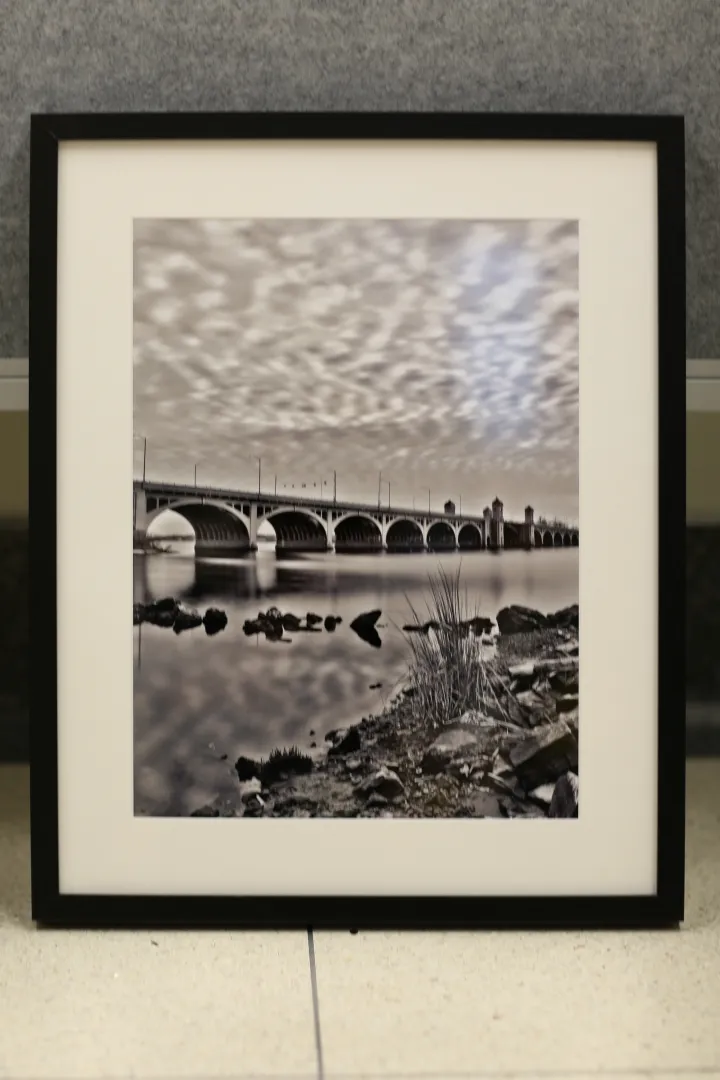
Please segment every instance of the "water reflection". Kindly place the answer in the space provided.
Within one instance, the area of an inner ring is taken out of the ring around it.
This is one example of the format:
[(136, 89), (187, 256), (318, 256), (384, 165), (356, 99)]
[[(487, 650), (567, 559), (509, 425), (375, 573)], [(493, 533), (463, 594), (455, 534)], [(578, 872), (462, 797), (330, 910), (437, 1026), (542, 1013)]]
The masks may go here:
[[(437, 555), (309, 555), (278, 559), (268, 550), (236, 560), (208, 560), (160, 555), (135, 557), (135, 601), (146, 603), (170, 594), (201, 610), (211, 606), (226, 610), (229, 622), (223, 633), (211, 638), (196, 629), (177, 635), (149, 624), (135, 628), (135, 676), (134, 703), (136, 807), (144, 812), (188, 813), (216, 795), (235, 791), (232, 763), (240, 753), (255, 758), (280, 745), (321, 743), (326, 731), (380, 709), (405, 671), (407, 645), (400, 627), (412, 620), (409, 603), (423, 619), (428, 577), (441, 566), (449, 573), (459, 572), (470, 603), (492, 618), (503, 605), (516, 602), (552, 611), (578, 600), (578, 549), (541, 552), (470, 553)], [(304, 619), (308, 612), (342, 617), (334, 632), (309, 633), (285, 632), (289, 645), (243, 635), (242, 625), (273, 605)], [(360, 614), (382, 612), (365, 638), (350, 627)]]

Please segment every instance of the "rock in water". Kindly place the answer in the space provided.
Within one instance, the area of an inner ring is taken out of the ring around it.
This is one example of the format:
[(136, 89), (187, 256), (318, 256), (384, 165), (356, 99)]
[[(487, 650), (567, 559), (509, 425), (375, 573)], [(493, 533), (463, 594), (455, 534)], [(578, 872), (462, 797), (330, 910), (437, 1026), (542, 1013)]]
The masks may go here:
[(334, 632), (335, 628), (341, 621), (340, 617), (331, 616), (327, 616), (324, 621), (324, 626), (326, 631), (330, 632)]
[(381, 615), (381, 610), (373, 610), (373, 611), (362, 614), (355, 618), (350, 625), (351, 629), (364, 641), (374, 647), (379, 648), (382, 643), (375, 627), (377, 622)]
[(544, 629), (548, 626), (548, 621), (545, 615), (536, 610), (519, 605), (512, 605), (502, 609), (497, 616), (497, 622), (499, 633), (506, 635), (521, 633), (526, 633)]
[(372, 794), (377, 794), (390, 801), (398, 798), (404, 794), (404, 786), (396, 773), (386, 767), (382, 767), (361, 783), (356, 790), (357, 795), (368, 799)]
[(216, 608), (208, 608), (203, 618), (203, 621), (207, 635), (212, 636), (222, 631), (227, 625), (228, 619), (225, 612)]
[(293, 614), (288, 612), (283, 615), (282, 622), (283, 629), (290, 632), (299, 630), (301, 626), (302, 620)]
[(569, 771), (557, 780), (550, 803), (549, 812), (549, 818), (577, 818), (579, 814), (579, 783), (578, 776), (573, 772)]
[(441, 771), (454, 760), (472, 753), (478, 747), (477, 736), (470, 731), (459, 729), (444, 731), (427, 749), (422, 760), (422, 771), (427, 774), (435, 774)]
[(317, 613), (308, 612), (306, 616), (306, 626), (311, 627), (316, 626), (323, 622), (322, 616), (315, 614)]
[(509, 755), (510, 763), (523, 789), (528, 792), (544, 784), (555, 781), (568, 772), (576, 772), (578, 767), (578, 744), (575, 736), (566, 723), (560, 722), (536, 729), (513, 748)]
[(170, 611), (175, 612), (178, 606), (179, 606), (175, 599), (171, 597), (166, 597), (154, 602), (152, 606), (158, 611)]
[(201, 615), (195, 610), (186, 608), (179, 606), (176, 613), (173, 625), (174, 632), (178, 634), (186, 630), (195, 628), (202, 625), (203, 619)]

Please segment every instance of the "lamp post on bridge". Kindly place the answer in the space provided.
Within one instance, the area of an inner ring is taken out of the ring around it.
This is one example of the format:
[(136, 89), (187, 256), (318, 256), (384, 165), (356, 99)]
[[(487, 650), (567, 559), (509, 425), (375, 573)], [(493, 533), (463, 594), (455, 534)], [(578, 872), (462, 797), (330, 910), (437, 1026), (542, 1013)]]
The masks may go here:
[(262, 494), (261, 493), (261, 469), (262, 461), (261, 457), (257, 457), (256, 459), (258, 463), (258, 495)]

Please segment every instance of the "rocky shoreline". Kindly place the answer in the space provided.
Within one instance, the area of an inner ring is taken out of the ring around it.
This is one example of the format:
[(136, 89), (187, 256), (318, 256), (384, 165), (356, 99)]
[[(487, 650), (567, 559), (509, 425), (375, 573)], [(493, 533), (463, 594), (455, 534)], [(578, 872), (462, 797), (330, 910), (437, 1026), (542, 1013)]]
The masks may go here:
[[(484, 679), (479, 708), (461, 709), (446, 722), (431, 721), (418, 706), (422, 688), (413, 681), (413, 670), (383, 712), (326, 736), (325, 744), (309, 755), (296, 748), (274, 751), (264, 763), (241, 758), (236, 761), (237, 797), (217, 800), (193, 812), (193, 816), (255, 817), (510, 818), (577, 818), (579, 805), (578, 742), (578, 605), (548, 615), (520, 606), (505, 607), (497, 616), (497, 633), (490, 647), (485, 637), (491, 620), (465, 620), (454, 627), (406, 626), (407, 635), (451, 634), (477, 652), (478, 669)], [(448, 672), (439, 671), (432, 676), (441, 683)]]

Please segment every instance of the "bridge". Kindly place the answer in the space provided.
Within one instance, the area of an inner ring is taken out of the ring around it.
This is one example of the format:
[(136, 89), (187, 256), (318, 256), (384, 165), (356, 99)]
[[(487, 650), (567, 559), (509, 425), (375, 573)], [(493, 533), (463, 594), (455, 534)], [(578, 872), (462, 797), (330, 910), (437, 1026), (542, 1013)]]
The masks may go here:
[(213, 487), (135, 480), (133, 484), (133, 520), (135, 545), (143, 543), (154, 520), (169, 509), (185, 518), (194, 531), (196, 555), (233, 555), (257, 550), (258, 530), (266, 521), (274, 528), (277, 552), (315, 552), (333, 550), (339, 553), (402, 552), (552, 548), (579, 546), (579, 530), (562, 524), (535, 521), (533, 507), (527, 506), (522, 523), (505, 519), (503, 504), (497, 497), (481, 516), (457, 513), (453, 502), (446, 503), (443, 513), (324, 499), (298, 498)]

